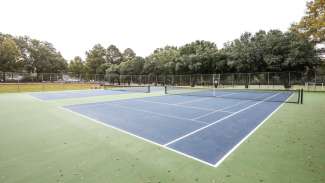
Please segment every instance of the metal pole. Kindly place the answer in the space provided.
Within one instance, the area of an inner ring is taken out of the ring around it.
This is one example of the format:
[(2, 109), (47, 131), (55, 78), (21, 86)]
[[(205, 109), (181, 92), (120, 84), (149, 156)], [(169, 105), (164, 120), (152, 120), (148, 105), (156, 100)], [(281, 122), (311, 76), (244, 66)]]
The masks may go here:
[(315, 70), (315, 76), (314, 89), (316, 90), (317, 77), (317, 74)]
[(248, 86), (250, 86), (250, 82), (251, 74), (250, 72), (248, 75)]
[(164, 75), (164, 86), (166, 86), (166, 75)]
[(289, 81), (289, 85), (291, 88), (291, 84), (290, 71), (289, 73), (289, 79), (288, 77)]
[(182, 80), (182, 75), (179, 75), (179, 86), (182, 86), (183, 85)]
[(267, 76), (268, 80), (267, 78), (268, 82), (267, 81), (268, 89), (270, 84), (269, 82), (269, 72), (267, 72)]
[(212, 85), (214, 89), (216, 87), (215, 78), (215, 74), (213, 74), (212, 77)]
[(213, 96), (216, 96), (216, 86), (215, 79), (215, 75), (214, 73), (212, 79), (213, 83), (212, 81), (213, 87)]
[(17, 88), (18, 86), (18, 92), (20, 92), (20, 83), (18, 78)]
[(232, 85), (234, 89), (234, 84), (235, 74), (232, 74)]

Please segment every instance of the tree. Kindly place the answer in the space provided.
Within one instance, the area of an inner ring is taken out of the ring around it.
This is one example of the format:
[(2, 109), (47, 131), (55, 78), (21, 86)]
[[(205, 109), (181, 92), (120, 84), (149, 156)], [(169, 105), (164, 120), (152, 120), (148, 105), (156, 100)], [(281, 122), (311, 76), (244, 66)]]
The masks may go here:
[(21, 63), (21, 54), (19, 49), (14, 40), (8, 36), (4, 36), (0, 35), (0, 71), (7, 72), (12, 72), (16, 71)]
[(33, 66), (33, 58), (32, 58), (30, 53), (32, 45), (31, 40), (29, 37), (25, 36), (21, 36), (16, 38), (15, 37), (15, 41), (19, 48), (20, 49), (22, 61), (23, 69), (22, 69), (23, 71), (32, 72), (35, 70)]
[(142, 74), (143, 67), (144, 63), (144, 59), (142, 57), (136, 56), (138, 57), (135, 57), (130, 60), (123, 62), (119, 65), (119, 72), (120, 74), (131, 75), (137, 75)]
[(313, 0), (315, 1), (311, 1), (307, 2), (307, 8), (306, 13), (299, 22), (292, 25), (291, 30), (305, 37), (309, 38), (312, 42), (317, 43), (321, 43), (325, 41), (325, 0)]
[(123, 57), (123, 61), (127, 61), (134, 58), (136, 55), (136, 53), (130, 48), (126, 48), (128, 49), (125, 49), (122, 55)]
[[(198, 40), (193, 42), (192, 42), (181, 47), (180, 48), (181, 64), (183, 68), (183, 70), (178, 70), (178, 72), (185, 73), (193, 73), (193, 74), (198, 72), (201, 73), (214, 73), (216, 66), (216, 61), (217, 63), (216, 57), (218, 50), (216, 44), (212, 42), (202, 40)], [(180, 65), (179, 62), (178, 65)]]
[(100, 45), (101, 44), (96, 44), (92, 49), (86, 52), (86, 65), (88, 70), (90, 74), (103, 74), (105, 73), (101, 72), (100, 73), (101, 69), (99, 69), (101, 65), (106, 63), (106, 59), (105, 61), (106, 56), (106, 52), (105, 48)]
[(119, 64), (121, 63), (123, 58), (122, 55), (119, 50), (115, 45), (110, 45), (106, 50), (106, 63), (113, 64)]
[(82, 74), (86, 71), (85, 64), (81, 57), (77, 56), (75, 57), (74, 58), (74, 59), (70, 61), (68, 69), (70, 73), (71, 72), (75, 74)]
[(67, 70), (67, 63), (60, 53), (56, 51), (56, 50), (51, 43), (45, 42), (40, 41), (35, 39), (29, 39), (28, 42), (29, 62), (30, 68), (29, 68), (31, 72), (40, 73), (54, 73), (63, 72)]
[(144, 72), (147, 74), (152, 74), (156, 75), (163, 74), (174, 74), (175, 72), (175, 67), (170, 67), (174, 65), (171, 63), (176, 63), (178, 58), (179, 58), (179, 50), (175, 47), (167, 46), (164, 48), (159, 48), (155, 50), (152, 54), (147, 57), (145, 62), (144, 65)]

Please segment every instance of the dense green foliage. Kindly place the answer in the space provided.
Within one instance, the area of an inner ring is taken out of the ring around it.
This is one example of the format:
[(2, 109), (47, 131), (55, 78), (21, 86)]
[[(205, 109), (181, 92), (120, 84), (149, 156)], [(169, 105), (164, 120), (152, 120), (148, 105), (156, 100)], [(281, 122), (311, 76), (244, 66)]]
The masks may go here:
[(149, 74), (157, 75), (162, 74), (184, 74), (207, 73), (242, 72), (279, 71), (299, 70), (300, 71), (313, 70), (318, 67), (319, 63), (314, 43), (310, 42), (297, 34), (290, 32), (282, 32), (278, 30), (272, 30), (268, 32), (260, 31), (254, 34), (246, 33), (242, 34), (239, 38), (225, 44), (224, 48), (218, 49), (215, 43), (201, 40), (192, 42), (179, 47), (168, 46), (154, 50), (154, 52), (145, 58), (138, 56), (132, 49), (128, 48), (122, 52), (113, 44), (106, 48), (97, 43), (92, 49), (86, 52), (86, 59), (84, 60), (80, 57), (76, 57), (70, 61), (69, 66), (60, 53), (56, 51), (52, 44), (27, 37), (16, 37), (0, 34), (0, 70), (4, 71), (19, 72), (23, 71), (28, 72), (49, 73), (62, 72), (68, 71), (77, 74)]
[(294, 32), (298, 33), (303, 36), (308, 38), (314, 42), (318, 43), (325, 42), (325, 28), (324, 30), (325, 24), (325, 0), (313, 0), (315, 1), (311, 1), (307, 2), (307, 8), (305, 16), (303, 16), (299, 22), (292, 25), (291, 30)]
[(218, 49), (215, 43), (207, 41), (195, 41), (179, 47), (168, 46), (156, 49), (152, 54), (145, 58), (138, 57), (130, 48), (126, 49), (122, 55), (115, 45), (111, 45), (106, 49), (99, 45), (95, 45), (87, 54), (85, 65), (90, 73), (104, 74), (105, 72), (109, 74), (151, 74), (155, 75), (162, 74), (184, 74), (207, 73), (238, 72), (284, 71), (300, 70), (299, 71), (313, 70), (318, 67), (319, 63), (314, 44), (292, 32), (282, 32), (278, 30), (272, 30), (268, 32), (260, 31), (254, 34), (249, 33), (245, 33), (239, 38), (225, 44), (224, 48)]
[(16, 68), (20, 67), (20, 61), (21, 55), (18, 47), (14, 40), (12, 38), (3, 36), (0, 33), (0, 70), (13, 71), (15, 71)]
[(51, 43), (41, 41), (27, 37), (14, 37), (10, 35), (0, 34), (0, 71), (13, 72), (19, 72), (56, 73), (66, 71), (68, 65), (65, 59), (61, 55), (53, 46)]

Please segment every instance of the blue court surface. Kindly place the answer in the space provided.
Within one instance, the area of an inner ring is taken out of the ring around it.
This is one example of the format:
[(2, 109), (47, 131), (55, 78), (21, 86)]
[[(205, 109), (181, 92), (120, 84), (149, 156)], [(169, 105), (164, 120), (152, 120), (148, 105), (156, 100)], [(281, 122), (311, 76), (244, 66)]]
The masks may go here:
[[(232, 99), (206, 97), (202, 97), (175, 95), (167, 95), (155, 97), (147, 97), (139, 99), (134, 99), (67, 106), (64, 108), (103, 124), (161, 146), (185, 156), (215, 167), (226, 157), (266, 119), (274, 111), (283, 103), (281, 102), (267, 102), (267, 100), (277, 98), (282, 101), (290, 96), (290, 93), (278, 93), (250, 93), (257, 100)], [(231, 93), (231, 95), (240, 97), (248, 94), (238, 93)], [(217, 95), (230, 95), (226, 92), (221, 92)]]
[[(39, 99), (44, 100), (54, 100), (65, 99), (78, 98), (91, 97), (98, 96), (111, 95), (128, 94), (133, 93), (136, 91), (128, 90), (130, 91), (124, 90), (112, 90), (95, 89), (91, 90), (82, 90), (72, 91), (52, 92), (41, 92), (31, 93), (30, 95)], [(151, 92), (163, 91), (163, 87), (150, 87)], [(146, 87), (142, 87), (144, 88), (139, 88), (140, 91), (137, 91), (141, 93), (145, 93), (145, 91)]]
[(47, 92), (31, 93), (30, 95), (39, 99), (44, 100), (55, 100), (62, 99), (79, 98), (96, 96), (111, 95), (124, 94), (127, 92), (121, 91), (105, 90), (99, 89), (95, 89), (97, 90), (84, 90), (72, 91), (54, 92)]

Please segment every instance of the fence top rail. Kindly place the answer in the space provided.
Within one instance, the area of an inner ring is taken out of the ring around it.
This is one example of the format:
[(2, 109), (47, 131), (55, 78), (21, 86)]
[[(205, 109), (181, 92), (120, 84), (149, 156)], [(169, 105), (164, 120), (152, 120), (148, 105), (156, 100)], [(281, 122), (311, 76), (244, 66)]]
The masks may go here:
[(209, 73), (201, 74), (203, 73), (191, 74), (136, 74), (132, 75), (128, 74), (95, 74), (83, 73), (85, 74), (68, 72), (56, 73), (39, 73), (19, 72), (8, 72), (0, 71), (1, 75), (5, 74), (12, 75), (28, 75), (32, 76), (49, 75), (54, 75), (61, 76), (65, 75), (80, 76), (111, 76), (118, 77), (116, 76), (127, 77), (145, 77), (166, 76), (172, 76), (176, 77), (181, 76), (200, 76), (217, 75), (215, 76), (222, 75), (246, 75), (267, 74), (291, 74), (295, 73), (305, 75), (309, 75), (314, 74), (318, 76), (325, 76), (325, 73), (315, 71), (311, 71), (307, 74), (306, 71), (286, 71), (276, 72), (272, 71), (266, 72), (243, 72), (223, 73)]

